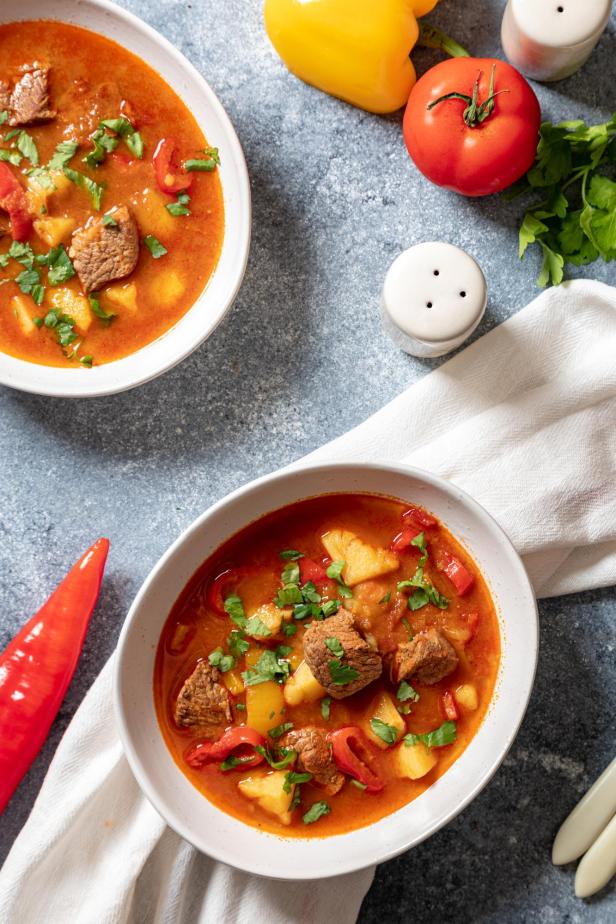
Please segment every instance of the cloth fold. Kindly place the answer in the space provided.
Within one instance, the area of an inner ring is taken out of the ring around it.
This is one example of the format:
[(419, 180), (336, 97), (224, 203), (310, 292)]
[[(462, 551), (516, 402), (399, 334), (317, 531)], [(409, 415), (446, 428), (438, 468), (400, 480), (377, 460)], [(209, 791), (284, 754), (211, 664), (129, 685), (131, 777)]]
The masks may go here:
[[(503, 526), (522, 555), (539, 597), (616, 584), (616, 289), (595, 282), (575, 281), (546, 292), (523, 310), (415, 384), (363, 424), (299, 462), (333, 460), (404, 461), (442, 475), (473, 494)], [(35, 805), (0, 874), (0, 919), (6, 924), (38, 924), (41, 920), (79, 924), (199, 924), (216, 919), (231, 924), (266, 919), (269, 924), (353, 924), (375, 871), (368, 870), (316, 883), (287, 883), (248, 876), (202, 856), (170, 830), (141, 794), (122, 755), (112, 714), (112, 666), (109, 661), (83, 702), (59, 746)]]

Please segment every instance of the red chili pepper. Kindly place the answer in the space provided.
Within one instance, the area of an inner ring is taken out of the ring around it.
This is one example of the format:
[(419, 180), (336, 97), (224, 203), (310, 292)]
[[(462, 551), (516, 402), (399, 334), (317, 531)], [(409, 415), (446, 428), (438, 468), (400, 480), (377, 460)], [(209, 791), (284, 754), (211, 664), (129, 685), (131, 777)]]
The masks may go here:
[(385, 783), (373, 768), (376, 762), (374, 753), (368, 741), (359, 727), (355, 726), (347, 726), (330, 733), (327, 737), (332, 746), (333, 757), (339, 769), (367, 787), (365, 792), (374, 793), (379, 792), (384, 788)]
[(453, 695), (450, 691), (445, 691), (441, 697), (441, 702), (442, 710), (446, 719), (454, 721), (459, 719), (459, 711)]
[(209, 763), (225, 761), (233, 752), (240, 752), (234, 755), (242, 758), (242, 768), (251, 768), (256, 766), (264, 760), (263, 756), (253, 749), (258, 745), (265, 746), (265, 738), (257, 731), (247, 726), (229, 727), (220, 738), (213, 742), (205, 740), (196, 742), (187, 749), (184, 756), (186, 761), (191, 767), (198, 769)]
[(32, 229), (32, 219), (29, 213), (25, 191), (15, 176), (8, 164), (0, 161), (0, 208), (8, 212), (11, 224), (11, 233), (14, 240), (21, 242), (26, 241)]
[(26, 624), (0, 656), (0, 814), (36, 756), (47, 736), (74, 673), (90, 618), (97, 600), (110, 541), (101, 538), (82, 556), (43, 606)]
[(438, 559), (436, 563), (438, 570), (445, 574), (454, 586), (459, 595), (463, 596), (469, 592), (475, 583), (475, 578), (461, 562), (447, 551), (439, 550)]
[(421, 531), (414, 527), (407, 527), (409, 526), (403, 528), (401, 532), (396, 536), (392, 542), (391, 547), (392, 551), (397, 552), (401, 552), (410, 547), (412, 542)]
[(181, 191), (186, 191), (191, 187), (193, 180), (193, 174), (183, 172), (177, 160), (177, 148), (174, 140), (166, 138), (160, 141), (153, 155), (153, 164), (156, 181), (160, 190), (170, 195), (175, 195)]
[(329, 579), (326, 573), (326, 567), (309, 558), (303, 558), (299, 560), (300, 576), (300, 581), (303, 584), (310, 580), (316, 584), (328, 581)]
[(414, 506), (410, 506), (402, 515), (402, 521), (408, 521), (408, 519), (422, 528), (427, 528), (437, 526), (438, 522), (436, 519), (421, 508)]

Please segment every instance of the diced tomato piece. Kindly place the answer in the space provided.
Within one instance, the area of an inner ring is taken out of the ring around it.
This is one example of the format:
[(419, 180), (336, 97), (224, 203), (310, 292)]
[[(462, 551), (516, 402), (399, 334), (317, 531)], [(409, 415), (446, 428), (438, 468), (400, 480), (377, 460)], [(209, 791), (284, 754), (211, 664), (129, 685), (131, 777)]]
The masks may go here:
[(391, 544), (392, 551), (397, 552), (401, 552), (410, 547), (412, 542), (421, 531), (414, 526), (408, 526), (403, 528), (401, 532), (395, 537)]
[(29, 213), (25, 191), (6, 162), (0, 162), (0, 208), (8, 212), (11, 225), (11, 233), (14, 240), (21, 242), (26, 241), (32, 229), (32, 219)]
[(186, 191), (191, 187), (193, 180), (193, 173), (183, 173), (177, 159), (177, 147), (174, 140), (167, 138), (160, 141), (153, 155), (153, 164), (157, 185), (162, 192), (171, 195), (175, 195), (181, 191)]
[(439, 550), (436, 563), (437, 568), (448, 577), (451, 582), (460, 596), (463, 596), (469, 592), (475, 583), (475, 578), (459, 560), (448, 552), (443, 550)]
[(403, 522), (411, 521), (422, 528), (430, 528), (438, 525), (438, 521), (424, 510), (421, 508), (414, 506), (410, 506), (402, 515)]
[(234, 751), (234, 756), (242, 760), (241, 768), (254, 767), (261, 763), (265, 758), (254, 749), (256, 745), (265, 746), (265, 737), (255, 730), (247, 726), (229, 727), (217, 741), (202, 740), (195, 743), (186, 750), (184, 758), (191, 767), (198, 769), (207, 764), (225, 761)]
[(300, 572), (300, 581), (303, 584), (310, 580), (316, 584), (324, 582), (329, 580), (326, 573), (326, 567), (312, 559), (304, 557), (298, 560)]
[(441, 697), (441, 705), (443, 713), (446, 719), (454, 721), (459, 718), (459, 711), (453, 695), (450, 691), (445, 691)]

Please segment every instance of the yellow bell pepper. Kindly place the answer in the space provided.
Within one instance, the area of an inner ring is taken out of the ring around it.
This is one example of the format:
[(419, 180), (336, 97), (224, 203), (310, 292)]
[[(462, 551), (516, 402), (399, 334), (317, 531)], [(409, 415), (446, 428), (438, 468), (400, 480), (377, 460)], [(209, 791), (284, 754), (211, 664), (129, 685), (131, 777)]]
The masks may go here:
[(415, 71), (409, 56), (419, 37), (418, 18), (434, 8), (439, 0), (265, 0), (264, 14), (267, 33), (275, 48), (289, 69), (301, 79), (328, 93), (376, 114), (392, 112), (405, 105), (416, 79)]

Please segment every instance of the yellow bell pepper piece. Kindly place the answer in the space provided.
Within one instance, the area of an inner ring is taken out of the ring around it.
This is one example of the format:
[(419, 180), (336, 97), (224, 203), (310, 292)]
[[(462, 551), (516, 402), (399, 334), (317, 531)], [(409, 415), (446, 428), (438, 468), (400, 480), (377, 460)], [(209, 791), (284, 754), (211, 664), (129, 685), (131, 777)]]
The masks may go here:
[(416, 80), (415, 71), (409, 56), (420, 35), (417, 19), (435, 8), (437, 0), (314, 0), (265, 0), (264, 11), (266, 30), (273, 45), (287, 66), (296, 76), (322, 90), (366, 110), (377, 113), (390, 113), (405, 105)]

